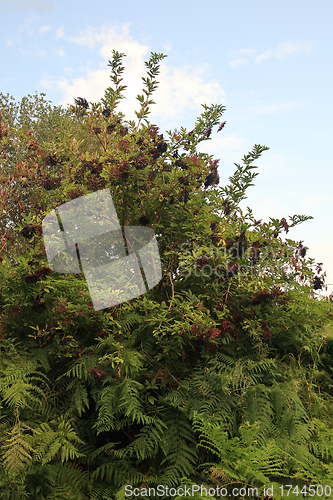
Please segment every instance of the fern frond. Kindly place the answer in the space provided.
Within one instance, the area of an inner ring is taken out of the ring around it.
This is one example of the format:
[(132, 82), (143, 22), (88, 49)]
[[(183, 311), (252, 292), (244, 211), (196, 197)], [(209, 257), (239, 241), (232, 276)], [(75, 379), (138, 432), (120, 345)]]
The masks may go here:
[(32, 430), (31, 428), (21, 422), (17, 419), (16, 423), (8, 434), (9, 435), (2, 447), (2, 456), (4, 465), (7, 471), (11, 474), (17, 474), (23, 470), (25, 465), (32, 460), (31, 454), (34, 450), (25, 437), (23, 431)]
[(183, 477), (192, 475), (196, 472), (194, 465), (197, 459), (196, 440), (192, 427), (188, 422), (185, 414), (177, 410), (170, 408), (164, 422), (168, 428), (164, 431), (163, 440), (161, 443), (161, 447), (164, 457), (159, 465), (164, 467), (163, 473), (161, 479), (161, 484), (174, 485)]
[(59, 457), (62, 463), (69, 460), (73, 460), (84, 455), (77, 450), (76, 444), (85, 444), (76, 434), (70, 423), (60, 419), (57, 426), (57, 430), (53, 430), (51, 426), (46, 423), (41, 423), (40, 428), (35, 431), (37, 435), (34, 439), (33, 443), (34, 449), (33, 459), (35, 464), (39, 462), (44, 465), (52, 460), (55, 456)]
[(68, 384), (67, 390), (69, 391), (73, 390), (71, 401), (71, 405), (80, 418), (85, 409), (89, 409), (89, 400), (87, 388), (83, 385), (81, 381), (76, 378)]

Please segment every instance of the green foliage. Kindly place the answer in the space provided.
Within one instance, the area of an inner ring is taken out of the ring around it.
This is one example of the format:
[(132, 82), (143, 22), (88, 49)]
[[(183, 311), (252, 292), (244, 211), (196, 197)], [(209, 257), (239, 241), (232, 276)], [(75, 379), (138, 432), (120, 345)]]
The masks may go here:
[[(80, 97), (68, 110), (50, 107), (41, 96), (23, 100), (20, 107), (1, 94), (2, 199), (5, 212), (1, 218), (3, 242), (0, 253), (0, 483), (4, 498), (103, 500), (131, 498), (125, 487), (140, 488), (142, 498), (150, 498), (149, 487), (258, 487), (262, 495), (264, 485), (293, 485), (330, 484), (333, 480), (332, 381), (333, 330), (331, 301), (318, 301), (314, 294), (314, 260), (307, 259), (303, 244), (281, 237), (281, 233), (312, 217), (300, 215), (264, 223), (255, 220), (249, 206), (245, 215), (239, 207), (256, 175), (253, 163), (268, 147), (257, 145), (245, 156), (226, 187), (220, 187), (216, 159), (196, 150), (199, 143), (210, 138), (213, 127), (218, 126), (225, 108), (221, 105), (205, 106), (192, 131), (169, 131), (167, 141), (147, 119), (163, 54), (150, 54), (137, 122), (125, 122), (123, 114), (114, 112), (126, 87), (122, 85), (123, 54), (113, 51), (110, 76), (115, 88), (108, 88), (101, 103), (89, 103)], [(72, 199), (103, 188), (110, 189), (121, 226), (147, 225), (155, 231), (161, 257), (163, 275), (159, 284), (144, 295), (102, 311), (94, 311), (83, 275), (58, 274), (48, 267), (41, 230), (42, 219), (55, 207)], [(181, 494), (164, 493), (163, 498), (183, 498)], [(193, 499), (206, 498), (195, 490)], [(323, 277), (317, 264), (317, 281)]]

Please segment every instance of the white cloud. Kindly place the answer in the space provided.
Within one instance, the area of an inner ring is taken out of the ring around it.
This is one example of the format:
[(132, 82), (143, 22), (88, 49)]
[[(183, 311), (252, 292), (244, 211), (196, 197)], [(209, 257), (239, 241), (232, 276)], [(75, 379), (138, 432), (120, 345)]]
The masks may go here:
[(244, 66), (245, 63), (246, 65), (247, 60), (243, 58), (237, 58), (230, 61), (229, 62), (229, 66), (233, 68), (240, 66)]
[(264, 53), (256, 57), (256, 63), (259, 64), (263, 60), (273, 57), (280, 59), (285, 59), (289, 56), (295, 54), (300, 54), (304, 53), (313, 54), (313, 49), (312, 44), (308, 42), (292, 42), (289, 41), (280, 43), (274, 50), (268, 49)]
[[(48, 54), (47, 50), (38, 50), (40, 51), (36, 52), (36, 56), (42, 59), (45, 59), (48, 55)], [(26, 51), (21, 51), (21, 53), (23, 53)]]
[(49, 25), (45, 26), (47, 25), (40, 27), (39, 30), (40, 33), (43, 33), (51, 30), (51, 26)]
[(49, 79), (41, 79), (40, 82), (41, 87), (48, 88), (52, 88), (53, 84), (53, 82)]
[[(134, 110), (139, 111), (140, 105), (136, 98), (137, 94), (142, 94), (143, 83), (141, 78), (146, 76), (146, 68), (143, 61), (149, 59), (149, 47), (134, 40), (129, 34), (129, 24), (125, 24), (120, 29), (103, 26), (100, 30), (89, 28), (78, 36), (66, 39), (82, 46), (97, 47), (104, 61), (98, 65), (103, 69), (92, 70), (86, 67), (86, 76), (75, 78), (71, 81), (67, 79), (59, 80), (57, 84), (65, 95), (59, 104), (65, 106), (74, 102), (74, 98), (81, 96), (92, 102), (98, 102), (103, 96), (106, 88), (113, 85), (110, 79), (111, 69), (107, 65), (107, 61), (112, 59), (112, 49), (126, 54), (121, 63), (125, 68), (121, 84), (128, 86), (124, 93), (126, 99), (122, 100), (117, 109), (125, 114), (126, 118), (137, 120)], [(225, 94), (217, 81), (209, 80), (207, 76), (209, 66), (185, 66), (171, 69), (167, 64), (169, 59), (165, 59), (160, 62), (160, 74), (156, 77), (159, 83), (158, 88), (152, 97), (156, 104), (151, 107), (152, 113), (149, 117), (150, 121), (163, 119), (165, 128), (176, 127), (175, 121), (181, 120), (184, 113), (196, 108), (196, 116), (202, 112), (201, 104), (220, 103)], [(42, 84), (47, 84), (45, 79)]]
[(85, 79), (85, 77), (74, 78), (71, 84), (70, 82), (65, 78), (57, 82), (59, 88), (64, 92), (65, 96), (59, 104), (66, 106), (69, 104), (74, 104), (74, 98), (81, 97), (86, 98), (90, 102), (98, 102), (103, 95), (102, 89), (104, 90), (106, 86), (102, 84), (107, 82), (108, 73), (102, 70), (92, 72), (87, 69), (88, 75)]
[(314, 206), (319, 207), (317, 206), (322, 205), (326, 202), (330, 201), (333, 197), (321, 194), (317, 194), (317, 195), (304, 196), (302, 199), (303, 206), (308, 208), (308, 210), (311, 206), (311, 210)]
[(55, 54), (60, 57), (64, 57), (65, 55), (65, 53), (63, 49), (55, 49)]
[(279, 59), (284, 58), (291, 54), (305, 53), (312, 54), (313, 52), (313, 48), (311, 43), (307, 42), (299, 42), (295, 43), (291, 42), (283, 42), (275, 49), (275, 53), (276, 57), (281, 58)]
[(255, 49), (252, 49), (249, 48), (245, 49), (240, 49), (238, 52), (239, 55), (247, 55), (251, 56), (254, 55), (255, 51)]
[(216, 144), (216, 148), (229, 151), (244, 151), (249, 144), (249, 140), (247, 138), (241, 137), (230, 136), (228, 137), (223, 137), (218, 141), (215, 137), (214, 141)]
[(63, 25), (62, 27), (61, 25), (56, 31), (56, 38), (60, 38), (65, 36), (64, 29)]
[(257, 114), (267, 114), (283, 112), (288, 112), (293, 110), (302, 108), (302, 106), (306, 103), (303, 101), (293, 101), (291, 102), (274, 104), (254, 106), (246, 109), (252, 113)]
[[(233, 68), (235, 68), (239, 66), (243, 66), (248, 62), (249, 58), (255, 54), (255, 49), (247, 48), (245, 49), (240, 49), (236, 51), (233, 51), (229, 52), (228, 57), (232, 59), (229, 62), (229, 66)], [(244, 56), (248, 56), (248, 58), (244, 58)], [(241, 56), (243, 57), (238, 57)]]
[(255, 60), (256, 64), (258, 64), (262, 62), (264, 60), (271, 58), (273, 55), (273, 51), (269, 49), (270, 50), (266, 50), (265, 52), (258, 56), (256, 56)]
[[(282, 177), (285, 179), (292, 179), (294, 174), (294, 170), (292, 168), (293, 162), (295, 162), (297, 158), (297, 155), (286, 155), (282, 153), (273, 153), (271, 149), (263, 152), (262, 156), (259, 161), (260, 161), (260, 167), (258, 170), (261, 179), (269, 179), (267, 178), (275, 179), (279, 179)], [(293, 200), (298, 193), (284, 190), (283, 196), (285, 200), (289, 197)], [(291, 188), (293, 185), (291, 182)]]
[(255, 54), (255, 49), (247, 48), (246, 49), (242, 49), (234, 50), (229, 51), (228, 56), (230, 58), (236, 58), (239, 56), (251, 56)]
[(219, 166), (221, 179), (224, 175), (222, 175), (222, 169), (224, 170), (222, 163), (230, 168), (233, 173), (236, 167), (232, 164), (241, 162), (241, 159), (251, 148), (250, 140), (244, 137), (231, 136), (225, 136), (225, 137), (214, 135), (210, 141), (203, 141), (198, 146), (198, 152), (205, 153), (221, 159), (220, 165)]
[(249, 48), (230, 52), (228, 57), (232, 59), (228, 62), (230, 67), (235, 68), (243, 65), (252, 58), (254, 58), (256, 64), (260, 64), (263, 61), (271, 58), (284, 59), (292, 55), (296, 55), (304, 53), (312, 54), (314, 50), (312, 44), (309, 42), (296, 42), (286, 41), (281, 43), (274, 49), (268, 49), (259, 55), (255, 55), (255, 49)]
[(198, 116), (203, 110), (200, 104), (220, 104), (223, 99), (225, 100), (225, 93), (217, 81), (210, 80), (205, 76), (208, 72), (209, 66), (205, 65), (199, 67), (195, 66), (186, 66), (179, 68), (169, 68), (164, 61), (161, 65), (161, 73), (158, 79), (161, 82), (156, 92), (155, 97), (156, 106), (154, 106), (154, 113), (160, 116), (166, 121), (180, 120), (188, 110), (195, 109)]

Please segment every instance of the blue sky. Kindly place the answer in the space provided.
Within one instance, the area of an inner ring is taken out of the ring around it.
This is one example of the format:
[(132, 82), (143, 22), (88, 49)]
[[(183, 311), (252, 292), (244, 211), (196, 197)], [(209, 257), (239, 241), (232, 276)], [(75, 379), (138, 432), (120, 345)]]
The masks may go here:
[[(257, 143), (270, 147), (256, 163), (259, 173), (241, 206), (252, 208), (256, 219), (287, 218), (295, 214), (311, 215), (315, 218), (290, 230), (287, 236), (309, 247), (308, 255), (324, 265), (328, 283), (333, 283), (333, 234), (331, 222), (332, 208), (333, 163), (331, 149), (333, 142), (333, 83), (332, 46), (333, 2), (300, 0), (276, 1), (264, 0), (207, 1), (185, 0), (161, 2), (148, 0), (98, 1), (33, 0), (0, 1), (0, 29), (1, 53), (0, 91), (14, 96), (16, 100), (35, 92), (44, 92), (54, 105), (74, 104), (74, 98), (80, 96), (91, 102), (98, 102), (110, 84), (108, 62), (114, 49), (126, 54), (123, 84), (127, 85), (126, 96), (117, 109), (125, 113), (127, 119), (136, 119), (134, 111), (140, 109), (135, 97), (142, 90), (141, 77), (145, 75), (144, 61), (149, 59), (150, 52), (162, 52), (169, 56), (161, 63), (160, 84), (154, 95), (155, 104), (149, 119), (160, 127), (161, 132), (183, 126), (190, 130), (202, 109), (201, 104), (222, 104), (227, 107), (222, 119), (227, 122), (222, 132), (212, 134), (212, 140), (200, 144), (199, 150), (220, 159), (219, 166), (220, 184), (225, 185), (243, 156)], [(327, 295), (333, 291), (333, 286), (328, 286)]]

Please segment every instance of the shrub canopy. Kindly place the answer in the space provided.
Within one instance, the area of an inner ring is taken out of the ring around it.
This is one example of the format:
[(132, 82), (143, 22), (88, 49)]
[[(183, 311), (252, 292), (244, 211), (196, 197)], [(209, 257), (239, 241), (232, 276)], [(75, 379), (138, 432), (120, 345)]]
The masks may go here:
[[(203, 111), (189, 133), (185, 128), (167, 132), (167, 138), (147, 119), (163, 54), (150, 54), (143, 92), (139, 97), (138, 124), (115, 111), (124, 93), (122, 55), (114, 50), (110, 63), (112, 84), (99, 103), (89, 103), (81, 97), (67, 110), (49, 105), (42, 96), (28, 96), (17, 106), (9, 96), (1, 95), (1, 260), (0, 387), (1, 401), (0, 444), (1, 454), (0, 477), (4, 498), (63, 499), (127, 499), (131, 488), (140, 488), (141, 498), (152, 498), (148, 490), (159, 485), (170, 488), (199, 485), (208, 488), (257, 487), (262, 495), (264, 485), (272, 485), (280, 495), (282, 485), (293, 484), (289, 499), (297, 496), (295, 484), (307, 488), (312, 484), (328, 485), (333, 480), (332, 381), (332, 307), (330, 301), (318, 301), (313, 294), (325, 284), (321, 266), (306, 258), (306, 247), (281, 234), (312, 217), (299, 215), (263, 223), (255, 220), (249, 207), (246, 214), (238, 207), (257, 174), (253, 163), (268, 147), (256, 145), (243, 159), (226, 187), (219, 186), (218, 160), (197, 150), (200, 142), (209, 139), (215, 126), (222, 130), (223, 105), (203, 105)], [(155, 231), (164, 275), (158, 285), (145, 294), (111, 308), (94, 311), (83, 274), (54, 273), (46, 259), (41, 222), (51, 210), (68, 201), (102, 189), (110, 190), (121, 226), (149, 226)], [(180, 498), (165, 490), (161, 498)], [(192, 498), (203, 498), (199, 491)]]

